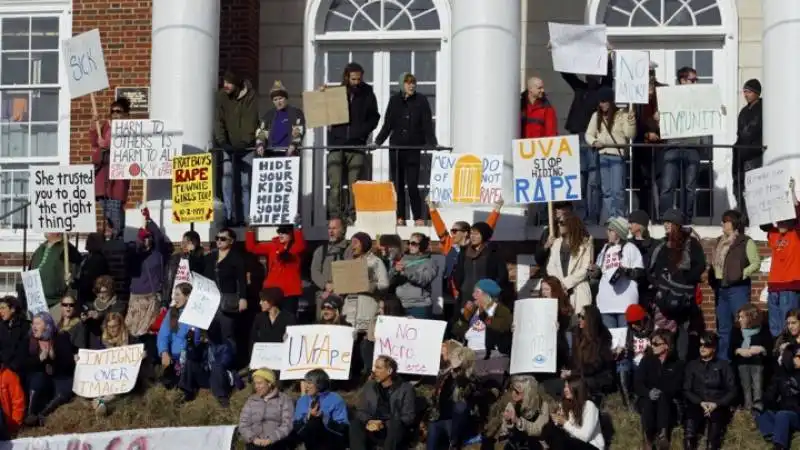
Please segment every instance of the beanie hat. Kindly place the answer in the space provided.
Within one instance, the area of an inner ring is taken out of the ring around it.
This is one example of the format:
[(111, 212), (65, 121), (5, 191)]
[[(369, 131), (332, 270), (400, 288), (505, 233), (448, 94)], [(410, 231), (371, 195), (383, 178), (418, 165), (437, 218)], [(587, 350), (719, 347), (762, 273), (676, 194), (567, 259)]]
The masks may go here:
[(649, 226), (650, 218), (646, 211), (640, 210), (635, 210), (630, 213), (628, 218), (628, 222), (632, 224), (637, 224), (645, 227)]
[(622, 217), (613, 217), (606, 220), (606, 225), (607, 229), (614, 231), (621, 239), (625, 239), (627, 237), (629, 229), (628, 230), (629, 225), (628, 221)]
[(614, 102), (615, 94), (613, 89), (609, 87), (605, 86), (598, 89), (598, 102)]
[(679, 226), (684, 226), (684, 217), (682, 212), (677, 209), (673, 208), (668, 210), (663, 214), (662, 219), (663, 222), (669, 222)]
[(240, 88), (243, 86), (243, 82), (242, 78), (232, 71), (228, 69), (223, 76), (223, 80), (235, 86)]
[(340, 311), (343, 305), (341, 300), (338, 296), (329, 295), (323, 302), (321, 306), (322, 309), (332, 309)]
[(625, 313), (626, 322), (630, 324), (644, 320), (647, 315), (646, 311), (641, 305), (637, 304), (632, 304), (627, 307)]
[(416, 82), (416, 78), (413, 74), (409, 72), (405, 72), (399, 77), (398, 82), (399, 85), (402, 91), (404, 85), (406, 81), (407, 80)]
[(351, 239), (357, 239), (361, 244), (363, 252), (368, 252), (373, 247), (372, 239), (367, 233), (363, 232), (358, 232), (353, 235)]
[(478, 281), (475, 288), (479, 289), (491, 297), (495, 298), (499, 296), (502, 290), (498, 283), (491, 279), (485, 278)]
[(262, 368), (257, 370), (253, 372), (252, 377), (255, 378), (261, 378), (269, 383), (274, 385), (276, 382), (276, 377), (275, 372), (271, 370), (266, 368)]
[(493, 229), (488, 223), (484, 222), (476, 222), (471, 226), (471, 230), (475, 230), (481, 235), (484, 242), (486, 242), (490, 240), (493, 234)]
[(744, 84), (743, 88), (744, 90), (748, 90), (758, 95), (761, 95), (762, 89), (761, 82), (757, 79), (748, 79)]
[(280, 80), (276, 80), (273, 84), (270, 93), (270, 99), (274, 99), (276, 97), (280, 96), (288, 99), (288, 92), (285, 87)]

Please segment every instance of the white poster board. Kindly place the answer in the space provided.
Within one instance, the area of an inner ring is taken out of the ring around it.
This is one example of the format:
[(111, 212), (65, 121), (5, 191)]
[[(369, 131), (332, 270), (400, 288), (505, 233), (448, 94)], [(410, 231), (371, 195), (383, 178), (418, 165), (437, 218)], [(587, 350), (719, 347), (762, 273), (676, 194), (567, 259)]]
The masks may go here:
[(80, 397), (93, 398), (129, 393), (135, 386), (142, 361), (145, 355), (144, 344), (131, 345), (100, 350), (94, 350), (80, 349), (78, 353), (78, 360), (76, 364), (73, 381), (73, 392)]
[(62, 61), (67, 73), (68, 86), (71, 100), (73, 99), (108, 88), (109, 84), (99, 30), (94, 29), (66, 40), (62, 41)]
[(657, 98), (659, 109), (659, 126), (662, 139), (667, 139), (706, 136), (724, 132), (724, 117), (722, 113), (722, 98), (718, 86), (710, 84), (691, 84), (687, 85), (656, 87)]
[(518, 139), (512, 141), (513, 166), (514, 181), (513, 186), (515, 203), (523, 204), (581, 200), (581, 195), (579, 137), (575, 135), (530, 139)]
[(608, 66), (608, 51), (605, 25), (589, 25), (567, 24), (548, 22), (553, 69), (558, 72), (599, 75), (607, 76)]
[(622, 349), (626, 348), (628, 329), (627, 327), (622, 327), (618, 328), (610, 328), (609, 331), (611, 335), (612, 339), (611, 350), (622, 348)]
[(375, 335), (375, 343), (373, 355), (373, 363), (379, 356), (384, 355), (392, 357), (398, 364), (398, 372), (405, 374), (432, 376), (438, 375), (441, 358), (441, 347), (433, 344), (442, 342), (446, 325), (446, 321), (420, 319), (403, 317), (378, 316), (376, 320)]
[(789, 187), (790, 173), (791, 166), (775, 164), (770, 166), (747, 171), (745, 175), (745, 190), (744, 194), (746, 207), (749, 220), (752, 225), (763, 225), (796, 218), (796, 213)]
[(221, 300), (221, 295), (214, 281), (195, 272), (191, 272), (193, 288), (186, 305), (179, 319), (179, 322), (204, 330), (208, 329), (216, 314), (219, 308)]
[(258, 158), (253, 161), (252, 170), (250, 204), (250, 225), (271, 225), (294, 224), (297, 217), (300, 185), (300, 157), (281, 157), (279, 158)]
[(255, 370), (263, 368), (267, 368), (272, 370), (279, 371), (283, 369), (283, 362), (286, 352), (285, 344), (283, 342), (277, 343), (267, 343), (259, 342), (253, 344), (249, 368)]
[(29, 199), (32, 205), (32, 231), (47, 233), (47, 232), (60, 233), (67, 232), (90, 233), (97, 232), (94, 183), (94, 166), (88, 165), (56, 166), (38, 166), (30, 168), (30, 188)]
[(307, 372), (314, 369), (322, 369), (334, 380), (348, 380), (352, 356), (354, 329), (350, 327), (333, 325), (302, 325), (287, 327), (287, 337), (285, 341), (285, 356), (280, 376), (281, 380), (294, 380), (303, 379)]
[(110, 168), (110, 179), (172, 179), (172, 162), (173, 158), (182, 154), (182, 134), (174, 131), (168, 131), (165, 121), (152, 119), (140, 120), (126, 119), (124, 120), (112, 120), (111, 125)]
[(615, 72), (614, 81), (615, 102), (623, 104), (648, 104), (649, 96), (649, 54), (647, 51), (629, 50), (615, 50), (615, 61), (614, 68)]
[(21, 281), (22, 281), (25, 294), (28, 311), (33, 315), (42, 312), (48, 312), (49, 310), (44, 293), (39, 268), (21, 272)]
[(558, 308), (557, 299), (531, 298), (516, 301), (514, 305), (514, 332), (512, 336), (512, 346), (510, 368), (510, 374), (525, 373), (555, 373), (557, 369), (556, 365), (558, 320)]
[(493, 155), (455, 154), (443, 152), (432, 152), (432, 157), (430, 181), (430, 201), (446, 204), (458, 203), (465, 204), (493, 204), (501, 198), (502, 190), (503, 155)]

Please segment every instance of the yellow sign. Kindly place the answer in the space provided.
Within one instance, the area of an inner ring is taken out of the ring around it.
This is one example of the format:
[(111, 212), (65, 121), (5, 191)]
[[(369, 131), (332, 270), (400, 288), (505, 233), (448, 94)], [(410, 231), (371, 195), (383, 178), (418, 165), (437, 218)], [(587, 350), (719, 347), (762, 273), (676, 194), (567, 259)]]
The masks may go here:
[(173, 223), (210, 222), (213, 215), (212, 155), (209, 153), (192, 155), (178, 156), (173, 159), (172, 180), (172, 191)]
[(518, 147), (518, 156), (523, 159), (544, 158), (560, 158), (573, 156), (573, 151), (569, 141), (569, 136), (560, 136), (560, 137), (529, 139), (523, 139), (515, 141)]
[(478, 203), (481, 199), (481, 187), (483, 171), (482, 160), (473, 154), (468, 154), (461, 157), (456, 161), (454, 169), (453, 196), (453, 202), (458, 203)]

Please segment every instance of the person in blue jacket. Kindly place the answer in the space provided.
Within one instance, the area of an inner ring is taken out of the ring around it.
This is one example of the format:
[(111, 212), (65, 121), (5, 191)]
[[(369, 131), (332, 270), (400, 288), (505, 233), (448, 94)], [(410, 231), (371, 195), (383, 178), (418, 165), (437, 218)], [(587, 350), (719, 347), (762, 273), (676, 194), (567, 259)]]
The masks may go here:
[(208, 331), (193, 328), (188, 331), (186, 338), (185, 358), (179, 380), (178, 386), (183, 392), (185, 401), (193, 400), (200, 389), (209, 389), (222, 407), (226, 408), (230, 406), (230, 397), (233, 387), (240, 389), (244, 387), (243, 382), (239, 376), (231, 370), (235, 359), (235, 346), (232, 340), (223, 338), (220, 324), (213, 321)]
[(344, 400), (339, 394), (330, 391), (330, 379), (327, 373), (321, 369), (313, 369), (306, 374), (302, 383), (303, 394), (298, 400), (294, 411), (293, 430), (297, 441), (305, 445), (306, 450), (342, 450), (348, 447), (348, 432), (349, 426), (347, 406)]
[[(192, 287), (188, 282), (177, 285), (173, 295), (173, 302), (166, 314), (157, 335), (157, 349), (163, 371), (160, 382), (168, 389), (177, 387), (186, 357), (187, 336), (191, 327), (189, 325), (177, 322), (188, 300)], [(198, 333), (193, 337), (199, 342), (200, 335)]]

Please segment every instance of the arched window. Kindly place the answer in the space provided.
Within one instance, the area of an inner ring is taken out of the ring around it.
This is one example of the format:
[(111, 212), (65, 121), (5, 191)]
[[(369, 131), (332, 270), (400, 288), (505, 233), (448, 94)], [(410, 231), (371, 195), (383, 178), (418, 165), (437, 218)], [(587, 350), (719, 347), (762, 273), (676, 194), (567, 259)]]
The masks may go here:
[(606, 8), (598, 8), (597, 23), (604, 23), (611, 27), (650, 27), (699, 26), (722, 26), (722, 20), (719, 6), (716, 0), (608, 0)]
[(324, 32), (371, 31), (428, 31), (440, 29), (439, 17), (433, 0), (332, 0), (324, 25)]

